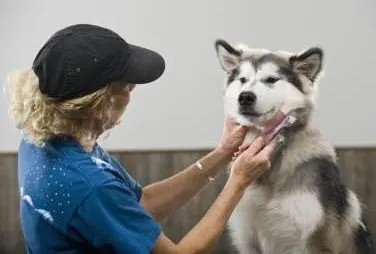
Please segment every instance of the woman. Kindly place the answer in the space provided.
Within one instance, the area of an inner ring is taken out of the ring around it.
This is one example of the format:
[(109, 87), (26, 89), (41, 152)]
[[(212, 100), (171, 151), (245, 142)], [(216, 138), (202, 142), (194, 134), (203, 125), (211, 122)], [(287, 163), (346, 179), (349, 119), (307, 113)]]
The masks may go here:
[(215, 149), (179, 173), (169, 178), (142, 188), (112, 156), (104, 151), (95, 141), (101, 134), (117, 125), (129, 102), (131, 93), (136, 84), (150, 83), (161, 77), (165, 67), (163, 58), (156, 52), (127, 43), (113, 31), (97, 26), (81, 24), (67, 27), (55, 33), (38, 52), (31, 69), (15, 73), (9, 80), (11, 94), (10, 114), (17, 128), (21, 129), (24, 135), (19, 147), (18, 161), (20, 193), (20, 217), (26, 245), (27, 253), (182, 253), (200, 253), (207, 250), (224, 229), (227, 220), (249, 184), (269, 166), (269, 156), (273, 149), (273, 145), (264, 146), (263, 140), (258, 139), (234, 161), (228, 180), (222, 191), (200, 222), (178, 243), (174, 243), (164, 235), (158, 222), (182, 206), (207, 185), (231, 158), (244, 139), (246, 128), (235, 124), (229, 119), (225, 120), (223, 136)]

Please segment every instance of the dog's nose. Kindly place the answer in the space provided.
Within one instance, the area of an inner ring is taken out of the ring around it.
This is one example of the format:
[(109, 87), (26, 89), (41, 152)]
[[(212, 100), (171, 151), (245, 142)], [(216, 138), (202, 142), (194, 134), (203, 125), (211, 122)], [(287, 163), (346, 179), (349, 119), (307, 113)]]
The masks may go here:
[(245, 92), (241, 92), (239, 96), (238, 101), (241, 107), (242, 106), (252, 106), (256, 101), (256, 95), (252, 92), (249, 91)]

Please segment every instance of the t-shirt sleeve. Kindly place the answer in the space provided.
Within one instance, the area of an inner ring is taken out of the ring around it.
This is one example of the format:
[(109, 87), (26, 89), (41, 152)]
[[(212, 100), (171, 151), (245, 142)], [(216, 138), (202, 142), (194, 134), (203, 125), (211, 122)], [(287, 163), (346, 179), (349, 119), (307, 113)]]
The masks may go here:
[(138, 198), (134, 192), (130, 190), (128, 186), (119, 181), (114, 180), (96, 187), (92, 191), (79, 207), (71, 222), (71, 228), (82, 236), (91, 243), (93, 247), (98, 249), (104, 253), (150, 253), (153, 246), (161, 231), (160, 226), (142, 206), (138, 203)]
[(142, 188), (140, 184), (122, 167), (118, 161), (111, 157), (110, 158), (110, 159), (113, 165), (115, 165), (126, 181), (126, 182), (129, 186), (130, 190), (134, 192), (136, 195), (138, 201), (140, 201), (142, 194)]

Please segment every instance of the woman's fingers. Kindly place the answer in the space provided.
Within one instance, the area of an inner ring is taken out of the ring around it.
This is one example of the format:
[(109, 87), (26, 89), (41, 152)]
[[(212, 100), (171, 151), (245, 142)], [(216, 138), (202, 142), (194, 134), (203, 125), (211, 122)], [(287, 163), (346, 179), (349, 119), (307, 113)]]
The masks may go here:
[(246, 143), (242, 144), (234, 154), (232, 158), (234, 160), (241, 154), (246, 151), (247, 151), (247, 155), (246, 153), (245, 156), (250, 157), (254, 156), (257, 152), (259, 152), (264, 145), (265, 144), (265, 140), (260, 136), (253, 141), (249, 143)]
[(257, 143), (259, 142), (258, 139), (261, 139), (263, 140), (263, 144), (262, 144), (263, 146), (266, 142), (265, 138), (258, 137), (258, 138), (257, 137), (254, 141), (247, 143), (243, 143), (243, 144), (239, 146), (238, 151), (237, 150), (234, 154), (234, 157), (232, 158), (236, 158), (237, 157), (242, 153), (248, 149), (251, 145), (255, 143), (256, 146), (260, 145)]
[(232, 170), (234, 179), (238, 179), (238, 181), (248, 184), (256, 179), (262, 175), (265, 171), (271, 167), (270, 157), (274, 149), (274, 142), (265, 146), (265, 142), (263, 138), (259, 137), (241, 154), (236, 160), (234, 164)]
[(243, 152), (246, 157), (252, 157), (256, 155), (263, 147), (265, 145), (265, 141), (264, 141), (263, 137), (259, 136), (261, 137), (256, 138), (244, 152)]
[(243, 144), (239, 147), (239, 152), (242, 152), (249, 148), (252, 143), (253, 142), (249, 143), (245, 143)]
[(238, 151), (236, 152), (235, 152), (232, 158), (233, 160), (237, 158), (242, 152), (243, 151)]
[(270, 168), (270, 158), (275, 146), (274, 143), (271, 143), (266, 146), (256, 155), (251, 159), (254, 160), (257, 165), (262, 165), (264, 169), (265, 168)]
[(274, 150), (275, 146), (275, 144), (276, 143), (272, 142), (270, 143), (263, 148), (256, 156), (261, 156), (259, 157), (267, 158), (269, 159), (271, 155)]

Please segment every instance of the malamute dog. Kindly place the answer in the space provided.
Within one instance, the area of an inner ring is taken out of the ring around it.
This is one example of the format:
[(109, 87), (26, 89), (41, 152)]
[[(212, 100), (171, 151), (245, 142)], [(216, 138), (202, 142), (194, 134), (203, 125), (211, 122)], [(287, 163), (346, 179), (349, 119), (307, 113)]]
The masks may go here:
[(342, 181), (334, 149), (321, 135), (318, 129), (313, 126), (312, 115), (315, 109), (315, 100), (318, 82), (322, 70), (324, 52), (320, 47), (313, 47), (298, 53), (291, 53), (283, 51), (271, 51), (263, 49), (253, 49), (243, 45), (233, 46), (223, 40), (216, 40), (215, 47), (220, 64), (225, 74), (225, 91), (224, 100), (226, 114), (233, 116), (241, 123), (256, 126), (248, 134), (245, 142), (250, 142), (265, 123), (274, 117), (281, 107), (295, 108), (291, 113), (296, 119), (295, 124), (283, 132), (284, 142), (279, 146), (272, 159), (272, 167), (247, 189), (246, 193), (231, 217), (229, 225), (233, 242), (240, 254), (283, 254), (287, 253), (306, 254), (331, 253), (346, 254), (373, 253), (370, 233), (365, 222), (362, 206), (355, 193), (346, 187)]

